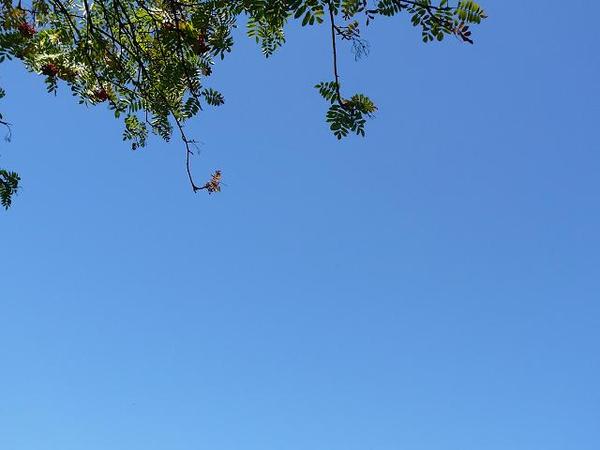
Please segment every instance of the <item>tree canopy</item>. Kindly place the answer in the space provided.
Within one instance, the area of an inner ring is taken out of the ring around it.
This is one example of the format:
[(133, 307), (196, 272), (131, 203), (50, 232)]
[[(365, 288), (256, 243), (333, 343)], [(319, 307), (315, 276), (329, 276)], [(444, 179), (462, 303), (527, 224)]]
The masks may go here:
[[(224, 103), (224, 95), (209, 83), (215, 63), (232, 51), (234, 41), (232, 32), (239, 22), (245, 23), (247, 35), (259, 44), (263, 54), (268, 57), (285, 43), (285, 25), (294, 19), (304, 26), (322, 25), (330, 27), (330, 41), (323, 44), (332, 47), (332, 79), (320, 82), (315, 87), (328, 104), (325, 121), (338, 139), (354, 134), (364, 136), (366, 120), (376, 111), (376, 106), (365, 94), (346, 94), (339, 79), (337, 42), (342, 40), (351, 42), (356, 58), (369, 50), (360, 32), (381, 17), (408, 15), (413, 26), (420, 27), (423, 42), (440, 41), (447, 36), (455, 36), (462, 42), (473, 43), (470, 27), (486, 18), (484, 10), (474, 1), (424, 0), (68, 0), (33, 0), (29, 2), (0, 0), (0, 61), (17, 58), (28, 70), (44, 77), (48, 92), (55, 92), (61, 84), (66, 85), (82, 104), (94, 105), (106, 103), (116, 118), (123, 119), (123, 139), (130, 141), (132, 150), (145, 147), (149, 131), (169, 141), (175, 132), (185, 147), (187, 175), (193, 191), (205, 190), (211, 193), (220, 190), (221, 172), (215, 171), (208, 182), (197, 184), (192, 174), (190, 159), (195, 143), (186, 133), (185, 124), (207, 106), (218, 106)], [(0, 203), (7, 208), (21, 181), (17, 173), (0, 168)], [(10, 123), (0, 114), (0, 123), (10, 129)]]

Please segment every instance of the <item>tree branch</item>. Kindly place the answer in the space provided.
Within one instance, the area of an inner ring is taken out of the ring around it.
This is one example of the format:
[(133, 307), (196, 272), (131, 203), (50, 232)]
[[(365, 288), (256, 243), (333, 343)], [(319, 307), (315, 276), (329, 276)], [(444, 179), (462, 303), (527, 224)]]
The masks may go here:
[(336, 86), (336, 94), (338, 102), (343, 108), (344, 102), (341, 96), (340, 90), (340, 86), (338, 69), (337, 56), (336, 33), (336, 28), (333, 9), (332, 5), (330, 1), (328, 1), (328, 6), (330, 21), (332, 46), (333, 66), (334, 77)]

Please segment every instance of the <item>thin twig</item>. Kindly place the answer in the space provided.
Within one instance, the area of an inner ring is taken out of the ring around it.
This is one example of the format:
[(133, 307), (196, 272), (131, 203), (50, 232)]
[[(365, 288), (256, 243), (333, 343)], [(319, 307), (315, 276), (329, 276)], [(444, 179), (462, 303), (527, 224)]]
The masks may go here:
[(337, 57), (336, 34), (336, 27), (334, 17), (333, 8), (330, 1), (328, 3), (328, 7), (330, 19), (331, 29), (332, 50), (333, 58), (333, 67), (336, 89), (336, 94), (338, 102), (341, 106), (344, 106), (344, 102), (341, 96), (340, 90), (340, 86), (338, 68)]

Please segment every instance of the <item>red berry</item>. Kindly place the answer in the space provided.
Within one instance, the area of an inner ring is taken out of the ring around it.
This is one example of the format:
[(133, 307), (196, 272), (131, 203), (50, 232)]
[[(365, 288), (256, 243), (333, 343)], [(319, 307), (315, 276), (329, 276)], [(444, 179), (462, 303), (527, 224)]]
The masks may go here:
[(108, 98), (108, 94), (104, 88), (100, 88), (93, 93), (94, 100), (98, 102), (103, 102), (107, 100)]
[(200, 34), (198, 37), (194, 47), (197, 53), (200, 54), (206, 53), (209, 50), (209, 46), (206, 44), (204, 35)]
[(36, 32), (34, 26), (26, 22), (23, 22), (19, 24), (18, 29), (21, 35), (27, 37), (32, 37)]
[(48, 76), (53, 77), (57, 75), (59, 71), (58, 67), (54, 64), (52, 63), (48, 63), (42, 67), (42, 72), (43, 74)]

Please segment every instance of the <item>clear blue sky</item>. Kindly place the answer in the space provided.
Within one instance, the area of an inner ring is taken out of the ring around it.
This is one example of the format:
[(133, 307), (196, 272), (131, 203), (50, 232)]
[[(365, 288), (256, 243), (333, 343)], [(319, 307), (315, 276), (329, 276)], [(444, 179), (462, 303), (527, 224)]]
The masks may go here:
[(600, 148), (597, 131), (600, 114), (600, 62), (597, 33), (598, 4), (589, 0), (508, 2), (485, 1), (490, 19), (475, 32), (476, 46), (462, 45), (452, 39), (439, 45), (424, 45), (405, 17), (377, 21), (366, 35), (373, 49), (368, 59), (355, 63), (346, 47), (341, 70), (349, 92), (363, 90), (380, 105), (366, 138), (337, 143), (323, 122), (325, 106), (311, 86), (331, 78), (327, 29), (290, 33), (287, 47), (265, 62), (253, 43), (242, 38), (229, 58), (215, 67), (214, 86), (222, 88), (228, 104), (204, 114), (190, 126), (190, 134), (204, 143), (193, 167), (200, 179), (221, 167), (227, 185), (221, 195), (193, 195), (186, 181), (182, 145), (153, 140), (147, 149), (132, 153), (121, 139), (121, 127), (103, 107), (84, 109), (64, 90), (56, 98), (45, 94), (41, 79), (4, 64), (0, 81), (9, 93), (0, 106), (14, 125), (14, 141), (1, 147), (0, 165), (20, 170), (24, 187), (11, 211), (0, 214), (0, 450), (596, 450), (600, 448)]

